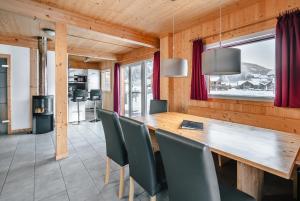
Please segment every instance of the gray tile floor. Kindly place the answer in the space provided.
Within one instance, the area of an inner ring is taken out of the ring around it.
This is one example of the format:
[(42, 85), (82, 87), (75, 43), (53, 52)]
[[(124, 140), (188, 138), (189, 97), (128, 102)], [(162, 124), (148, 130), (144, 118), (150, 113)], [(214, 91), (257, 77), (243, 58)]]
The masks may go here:
[[(26, 135), (0, 136), (0, 201), (99, 201), (104, 201), (119, 200), (117, 196), (118, 190), (119, 172), (119, 168), (117, 164), (112, 164), (110, 183), (104, 187), (105, 161), (105, 144), (103, 130), (100, 122), (96, 123), (83, 122), (79, 125), (69, 125), (68, 133), (69, 157), (60, 161), (55, 161), (54, 157), (55, 149), (54, 151), (55, 134), (51, 133), (39, 135)], [(135, 193), (136, 195), (135, 200), (140, 201), (149, 200), (148, 195), (144, 192), (142, 188), (136, 185)], [(123, 200), (128, 200), (128, 188), (129, 184), (128, 167), (126, 167), (125, 186), (125, 191)], [(165, 192), (158, 196), (158, 200), (168, 200)]]
[[(102, 122), (92, 123), (88, 122), (83, 122), (79, 125), (69, 125), (68, 133), (69, 157), (60, 161), (55, 161), (54, 156), (55, 151), (54, 148), (55, 137), (54, 132), (40, 135), (25, 135), (0, 136), (0, 201), (106, 201), (118, 201), (117, 192), (118, 194), (119, 169), (118, 165), (112, 163), (110, 183), (104, 187), (105, 161), (106, 155), (103, 129), (101, 123)], [(293, 201), (292, 196), (292, 182), (267, 174), (265, 175), (264, 194), (263, 201)], [(236, 163), (233, 160), (221, 169), (216, 166), (219, 178), (230, 186), (236, 187)], [(149, 198), (142, 188), (136, 184), (135, 195), (135, 201), (148, 201)], [(123, 200), (128, 200), (128, 188), (129, 184), (128, 167), (126, 167), (125, 186), (125, 191)], [(158, 201), (168, 201), (167, 191), (158, 195)]]

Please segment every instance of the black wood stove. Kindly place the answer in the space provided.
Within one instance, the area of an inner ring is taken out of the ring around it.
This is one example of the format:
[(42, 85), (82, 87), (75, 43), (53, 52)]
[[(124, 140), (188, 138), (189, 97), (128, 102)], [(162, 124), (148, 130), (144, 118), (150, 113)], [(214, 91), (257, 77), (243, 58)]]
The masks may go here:
[(53, 115), (54, 114), (53, 101), (54, 96), (52, 95), (48, 95), (46, 96), (33, 96), (32, 101), (33, 124), (33, 133), (36, 134), (41, 134), (53, 131), (54, 126), (54, 122)]

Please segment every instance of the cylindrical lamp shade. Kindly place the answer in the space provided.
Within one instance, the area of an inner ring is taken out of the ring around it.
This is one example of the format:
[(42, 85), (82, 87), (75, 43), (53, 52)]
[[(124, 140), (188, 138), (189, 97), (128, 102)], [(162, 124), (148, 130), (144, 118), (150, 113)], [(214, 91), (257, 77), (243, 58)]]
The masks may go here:
[(202, 53), (202, 71), (204, 75), (225, 75), (240, 74), (241, 72), (241, 50), (236, 48), (215, 48), (209, 50)]
[(170, 58), (172, 59), (163, 59), (161, 62), (161, 64), (160, 75), (164, 77), (186, 77), (188, 74), (188, 63), (186, 59), (174, 58)]

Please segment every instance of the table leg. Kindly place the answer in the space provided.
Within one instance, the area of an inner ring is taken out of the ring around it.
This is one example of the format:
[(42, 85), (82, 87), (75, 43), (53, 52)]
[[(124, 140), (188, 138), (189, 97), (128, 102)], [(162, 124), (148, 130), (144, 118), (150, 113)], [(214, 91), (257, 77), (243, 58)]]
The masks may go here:
[(293, 197), (296, 201), (297, 200), (300, 198), (300, 188), (299, 190), (300, 182), (300, 167), (295, 167), (295, 169), (293, 175)]
[(264, 173), (263, 171), (251, 166), (245, 164), (240, 162), (237, 162), (237, 188), (241, 191), (246, 193), (253, 197), (258, 201), (262, 201), (262, 191), (264, 180)]
[(229, 159), (229, 158), (219, 155), (218, 153), (218, 163), (220, 168), (221, 168), (227, 163), (232, 159)]

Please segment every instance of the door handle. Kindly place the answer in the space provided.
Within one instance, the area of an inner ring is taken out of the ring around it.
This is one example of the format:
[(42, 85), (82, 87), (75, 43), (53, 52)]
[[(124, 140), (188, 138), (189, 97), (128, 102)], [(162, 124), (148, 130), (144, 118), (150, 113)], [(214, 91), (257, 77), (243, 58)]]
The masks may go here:
[(5, 123), (9, 123), (11, 121), (7, 120), (2, 120), (3, 125)]
[(10, 65), (3, 65), (5, 64), (1, 65), (1, 67), (6, 68), (10, 67), (8, 66)]

